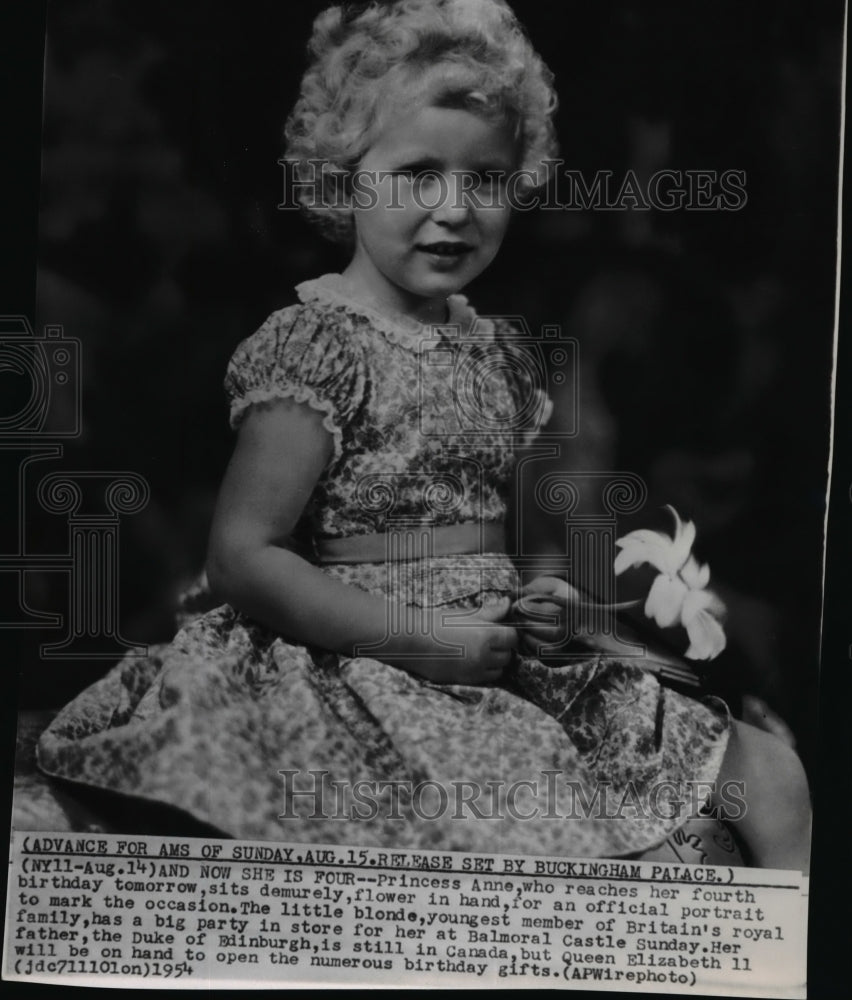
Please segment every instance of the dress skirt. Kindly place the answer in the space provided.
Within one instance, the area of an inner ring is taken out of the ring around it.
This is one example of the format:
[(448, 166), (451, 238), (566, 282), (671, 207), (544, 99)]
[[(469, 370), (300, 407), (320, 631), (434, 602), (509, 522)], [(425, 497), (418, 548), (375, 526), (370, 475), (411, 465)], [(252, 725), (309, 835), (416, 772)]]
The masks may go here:
[[(228, 837), (292, 842), (587, 857), (629, 856), (660, 844), (686, 822), (719, 772), (731, 725), (727, 706), (716, 698), (693, 700), (662, 685), (640, 657), (615, 658), (593, 653), (555, 666), (519, 655), (497, 685), (437, 685), (369, 656), (349, 657), (295, 643), (222, 604), (188, 622), (170, 644), (152, 648), (146, 657), (128, 657), (61, 711), (39, 741), (37, 762), (47, 774), (136, 799), (142, 816), (147, 802), (170, 806)], [(432, 592), (448, 613), (460, 613), (512, 592), (506, 556), (480, 556), (478, 593), (458, 593), (456, 573), (437, 558), (429, 568)], [(378, 594), (387, 585), (381, 566), (361, 564), (328, 568), (338, 578)]]

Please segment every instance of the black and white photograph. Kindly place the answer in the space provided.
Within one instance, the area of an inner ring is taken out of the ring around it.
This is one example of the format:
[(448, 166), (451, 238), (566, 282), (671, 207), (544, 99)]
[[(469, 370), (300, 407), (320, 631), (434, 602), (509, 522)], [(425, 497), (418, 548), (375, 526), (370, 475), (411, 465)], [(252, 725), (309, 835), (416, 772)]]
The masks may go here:
[(580, 988), (741, 996), (808, 996), (808, 885), (824, 800), (826, 683), (847, 650), (824, 601), (834, 507), (852, 504), (836, 440), (838, 319), (846, 6), (789, 1), (715, 5), (608, 0), (586, 7), (520, 0), (373, 0), (369, 2), (50, 0), (44, 5), (40, 137), (30, 172), (38, 218), (32, 296), (0, 302), (0, 472), (3, 482), (0, 622), (16, 676), (16, 728), (4, 976), (22, 981), (168, 987), (334, 985)]

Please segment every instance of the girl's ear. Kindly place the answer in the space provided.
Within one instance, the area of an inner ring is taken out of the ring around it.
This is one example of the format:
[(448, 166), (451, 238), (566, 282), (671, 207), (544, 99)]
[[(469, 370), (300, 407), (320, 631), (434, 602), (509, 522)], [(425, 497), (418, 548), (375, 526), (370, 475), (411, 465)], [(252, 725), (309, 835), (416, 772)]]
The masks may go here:
[(352, 194), (351, 171), (344, 167), (330, 162), (325, 162), (322, 167), (322, 188), (324, 207), (335, 211), (352, 210)]
[(343, 235), (354, 229), (353, 213), (354, 207), (354, 199), (351, 169), (331, 162), (324, 162), (322, 169), (322, 181), (321, 185), (324, 214), (334, 219), (331, 228), (337, 235), (333, 238), (339, 242)]

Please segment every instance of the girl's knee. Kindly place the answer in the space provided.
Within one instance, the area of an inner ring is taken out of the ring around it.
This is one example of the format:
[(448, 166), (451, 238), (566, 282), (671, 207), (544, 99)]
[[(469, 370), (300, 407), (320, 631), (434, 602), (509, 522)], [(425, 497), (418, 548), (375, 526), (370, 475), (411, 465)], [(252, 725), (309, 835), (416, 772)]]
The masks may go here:
[(776, 801), (779, 807), (786, 806), (793, 808), (809, 805), (810, 795), (806, 774), (800, 758), (790, 746), (775, 736), (744, 722), (735, 722), (731, 740), (736, 759), (732, 769), (741, 771), (739, 778), (746, 783), (746, 798), (770, 796)]

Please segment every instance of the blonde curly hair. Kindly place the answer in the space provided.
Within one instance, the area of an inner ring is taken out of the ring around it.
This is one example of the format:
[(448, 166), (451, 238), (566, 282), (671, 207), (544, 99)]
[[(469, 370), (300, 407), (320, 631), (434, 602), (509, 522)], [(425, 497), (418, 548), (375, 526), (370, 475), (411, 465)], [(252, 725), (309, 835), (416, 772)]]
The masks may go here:
[(557, 148), (552, 118), (557, 103), (552, 74), (532, 47), (514, 14), (503, 0), (397, 0), (331, 7), (316, 18), (308, 48), (310, 63), (302, 81), (300, 96), (286, 124), (286, 160), (297, 181), (302, 208), (332, 241), (351, 243), (353, 236), (352, 212), (341, 192), (341, 182), (354, 170), (389, 117), (406, 103), (463, 109), (514, 128), (518, 144), (518, 169), (526, 172), (530, 186), (545, 182), (547, 160), (555, 158)]

